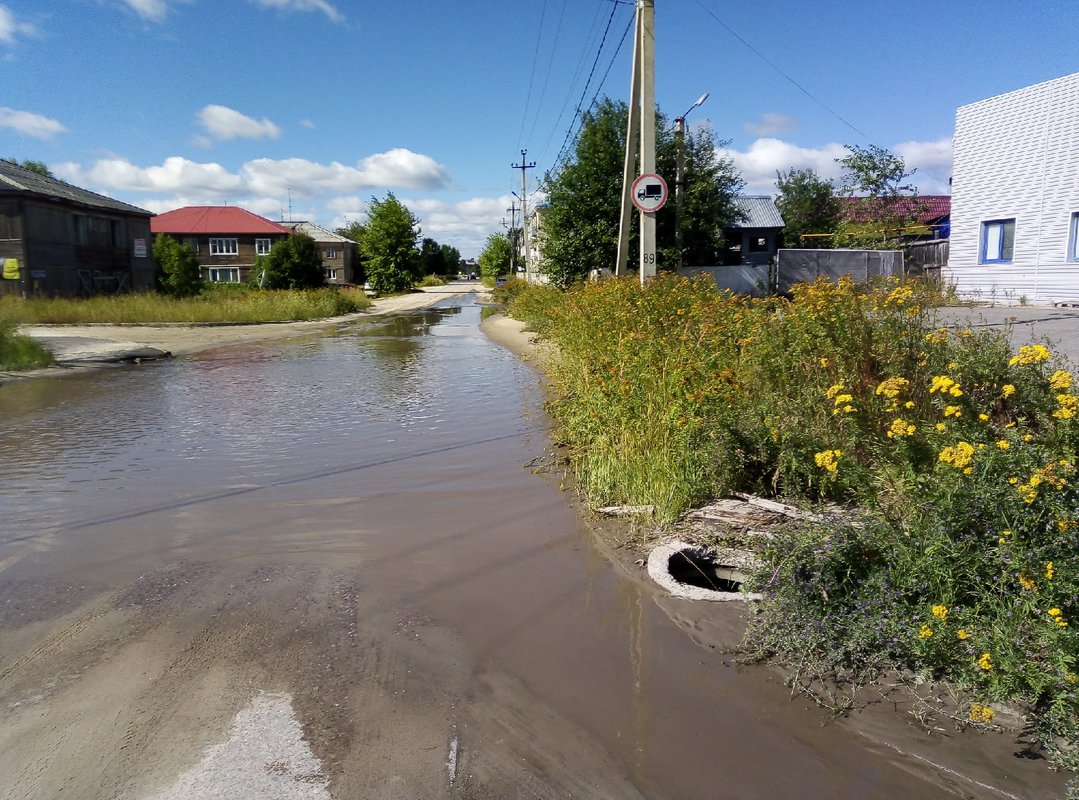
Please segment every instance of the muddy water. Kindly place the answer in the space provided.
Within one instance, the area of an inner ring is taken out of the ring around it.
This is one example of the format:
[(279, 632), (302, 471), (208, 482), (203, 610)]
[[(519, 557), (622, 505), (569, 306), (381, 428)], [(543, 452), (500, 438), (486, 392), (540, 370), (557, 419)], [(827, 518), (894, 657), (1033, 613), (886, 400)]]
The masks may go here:
[[(822, 727), (820, 714), (794, 703), (767, 671), (736, 669), (710, 645), (737, 638), (738, 610), (662, 599), (637, 576), (615, 568), (553, 482), (526, 469), (547, 444), (536, 375), (478, 331), (479, 310), (466, 299), (455, 305), (293, 341), (215, 351), (173, 362), (0, 388), (0, 797), (158, 797), (229, 732), (231, 723), (265, 691), (288, 699), (322, 773), (295, 777), (297, 783), (326, 781), (333, 797), (888, 798), (1047, 796), (1035, 772), (1015, 776), (1009, 764), (973, 764), (986, 783), (1005, 782), (1011, 795), (982, 787), (836, 725)], [(203, 778), (223, 796), (245, 797), (245, 782), (218, 766)], [(270, 772), (286, 768), (268, 757)]]

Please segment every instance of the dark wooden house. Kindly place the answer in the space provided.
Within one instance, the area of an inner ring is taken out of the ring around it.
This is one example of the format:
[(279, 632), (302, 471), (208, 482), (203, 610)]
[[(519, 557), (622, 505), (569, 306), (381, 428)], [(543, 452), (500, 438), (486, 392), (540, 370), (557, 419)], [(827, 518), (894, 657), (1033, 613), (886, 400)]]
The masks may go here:
[(283, 221), (278, 223), (294, 232), (308, 235), (315, 241), (322, 258), (324, 277), (327, 285), (341, 285), (356, 282), (357, 277), (355, 273), (358, 249), (357, 243), (352, 240), (307, 221)]
[(150, 212), (27, 169), (8, 161), (0, 161), (0, 294), (37, 294), (72, 296), (151, 289), (153, 285), (154, 271), (151, 255)]

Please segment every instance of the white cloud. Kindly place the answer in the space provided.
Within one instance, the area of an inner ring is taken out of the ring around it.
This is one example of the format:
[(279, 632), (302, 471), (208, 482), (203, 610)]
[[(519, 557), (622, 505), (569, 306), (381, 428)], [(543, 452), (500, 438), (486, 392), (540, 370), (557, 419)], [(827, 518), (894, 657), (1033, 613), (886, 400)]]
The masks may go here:
[(163, 0), (124, 0), (127, 6), (131, 8), (140, 17), (145, 20), (153, 22), (163, 22), (168, 14), (169, 10), (167, 3)]
[[(768, 137), (756, 139), (745, 151), (729, 148), (721, 148), (718, 153), (724, 157), (730, 157), (746, 182), (744, 192), (748, 194), (776, 194), (776, 172), (792, 169), (814, 169), (820, 177), (841, 182), (843, 170), (836, 160), (849, 154), (842, 144), (831, 143), (818, 147), (802, 147), (780, 139)], [(947, 181), (951, 173), (951, 139), (932, 142), (906, 142), (895, 146), (892, 151), (903, 157), (908, 169), (918, 169), (912, 180), (922, 194), (945, 194), (950, 192)]]
[(17, 21), (9, 8), (5, 5), (0, 5), (0, 42), (7, 44), (15, 44), (17, 36), (32, 36), (37, 33), (36, 28), (32, 25), (28, 23)]
[(168, 193), (197, 196), (203, 198), (227, 198), (247, 191), (240, 177), (229, 172), (218, 163), (198, 163), (176, 156), (166, 159), (160, 166), (139, 167), (122, 158), (101, 159), (85, 172), (78, 164), (69, 163), (61, 164), (56, 168), (57, 174), (78, 185), (89, 184), (93, 187), (108, 191), (112, 190)]
[(818, 148), (804, 148), (776, 138), (761, 138), (755, 140), (745, 152), (730, 148), (720, 148), (719, 154), (724, 157), (730, 157), (746, 183), (744, 192), (748, 194), (772, 194), (776, 192), (775, 183), (777, 171), (786, 171), (792, 168), (799, 169), (812, 168), (823, 178), (839, 178), (841, 170), (834, 160), (847, 154), (841, 144), (828, 144)]
[(312, 130), (316, 129), (316, 124), (311, 119), (304, 119), (300, 120), (300, 126), (306, 129)]
[(795, 127), (795, 120), (788, 116), (776, 113), (763, 113), (759, 122), (755, 123), (747, 123), (742, 126), (746, 133), (760, 137), (775, 136), (791, 132)]
[(5, 107), (0, 107), (0, 128), (8, 128), (24, 135), (43, 140), (49, 140), (58, 134), (66, 132), (66, 128), (58, 121), (35, 113), (17, 110)]
[(367, 185), (380, 186), (397, 186), (411, 188), (441, 188), (448, 184), (450, 177), (448, 170), (430, 157), (404, 148), (397, 148), (364, 158), (360, 163), (360, 169)]
[(199, 121), (208, 132), (219, 140), (230, 140), (236, 138), (260, 139), (265, 138), (279, 138), (281, 129), (265, 117), (260, 121), (256, 120), (228, 107), (212, 104), (204, 107), (199, 113)]
[(343, 22), (346, 18), (328, 0), (252, 0), (258, 5), (268, 8), (272, 8), (284, 11), (317, 12), (324, 13), (332, 22)]

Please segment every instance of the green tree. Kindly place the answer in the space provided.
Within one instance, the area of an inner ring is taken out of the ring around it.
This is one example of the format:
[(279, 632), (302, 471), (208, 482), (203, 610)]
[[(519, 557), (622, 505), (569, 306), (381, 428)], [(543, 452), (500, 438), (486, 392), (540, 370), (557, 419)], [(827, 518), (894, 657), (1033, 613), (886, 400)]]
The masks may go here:
[(445, 266), (445, 275), (456, 275), (460, 272), (461, 260), (461, 255), (458, 249), (443, 243), (440, 247), (442, 252), (443, 262)]
[(483, 250), (478, 259), (481, 276), (495, 278), (508, 272), (510, 267), (511, 243), (506, 235), (494, 233), (488, 236)]
[(424, 238), (421, 243), (419, 254), (419, 268), (422, 275), (446, 275), (447, 271), (443, 250), (435, 240), (430, 238)]
[[(339, 235), (346, 237), (359, 244), (361, 240), (365, 226), (361, 223), (357, 221), (352, 221), (347, 226), (338, 228), (334, 231)], [(358, 283), (362, 284), (366, 282), (366, 258), (361, 248), (358, 245), (354, 270), (354, 280)]]
[(269, 254), (257, 269), (256, 282), (264, 289), (306, 289), (317, 288), (323, 285), (324, 279), (321, 254), (313, 238), (303, 233), (294, 233), (273, 245)]
[[(821, 178), (813, 169), (792, 169), (785, 173), (777, 171), (776, 185), (780, 195), (776, 202), (785, 222), (784, 237), (784, 246), (791, 248), (816, 248), (833, 246), (833, 236), (839, 226), (841, 210), (833, 181)], [(802, 234), (821, 234), (805, 239), (801, 239)]]
[[(547, 174), (548, 200), (540, 236), (543, 269), (555, 284), (566, 286), (599, 268), (611, 268), (616, 258), (628, 109), (625, 103), (605, 98), (586, 114), (571, 157), (556, 173)], [(722, 230), (741, 217), (733, 199), (743, 184), (731, 161), (720, 157), (717, 149), (729, 143), (716, 140), (713, 130), (701, 125), (685, 136), (686, 176), (683, 227), (685, 258), (687, 264), (717, 264), (723, 247)], [(675, 215), (672, 201), (657, 214), (657, 257), (660, 268), (672, 268), (677, 262), (675, 243)], [(657, 172), (668, 177), (668, 184), (673, 188), (677, 154), (675, 137), (663, 114), (657, 113), (656, 151)], [(637, 213), (632, 214), (632, 226), (637, 227)], [(632, 249), (637, 246), (637, 237), (631, 236)], [(631, 251), (630, 264), (636, 264), (636, 257)]]
[(416, 242), (420, 234), (417, 218), (389, 191), (384, 201), (372, 197), (367, 221), (360, 234), (359, 245), (366, 259), (367, 278), (376, 292), (383, 293), (406, 290), (421, 277)]
[(895, 246), (902, 229), (913, 221), (916, 216), (917, 187), (905, 181), (916, 173), (915, 168), (908, 171), (902, 157), (876, 145), (863, 148), (856, 145), (845, 145), (849, 155), (836, 160), (844, 169), (843, 193), (849, 197), (859, 197), (855, 205), (849, 206), (849, 219), (841, 225), (836, 242), (844, 247), (885, 248)]
[(197, 257), (191, 249), (174, 238), (164, 234), (158, 234), (154, 240), (152, 248), (152, 259), (155, 266), (155, 274), (157, 285), (160, 291), (174, 297), (185, 297), (197, 295), (203, 288), (203, 283)]

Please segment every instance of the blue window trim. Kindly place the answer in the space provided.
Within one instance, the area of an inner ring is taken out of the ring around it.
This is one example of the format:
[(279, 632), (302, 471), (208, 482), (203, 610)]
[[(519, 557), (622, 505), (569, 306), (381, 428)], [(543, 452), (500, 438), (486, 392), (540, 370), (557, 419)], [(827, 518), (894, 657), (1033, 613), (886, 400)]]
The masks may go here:
[[(980, 264), (1009, 264), (1013, 262), (1014, 258), (1014, 235), (1016, 218), (1002, 218), (998, 219), (986, 220), (981, 223)], [(1002, 226), (1001, 237), (1001, 243), (1003, 247), (1003, 226), (1011, 222), (1013, 231), (1012, 258), (996, 258), (992, 259), (988, 258), (986, 250), (988, 242), (987, 232), (990, 226), (997, 225)]]
[(1068, 250), (1068, 260), (1072, 261), (1079, 262), (1079, 212), (1073, 212), (1071, 216), (1071, 224), (1069, 229)]

